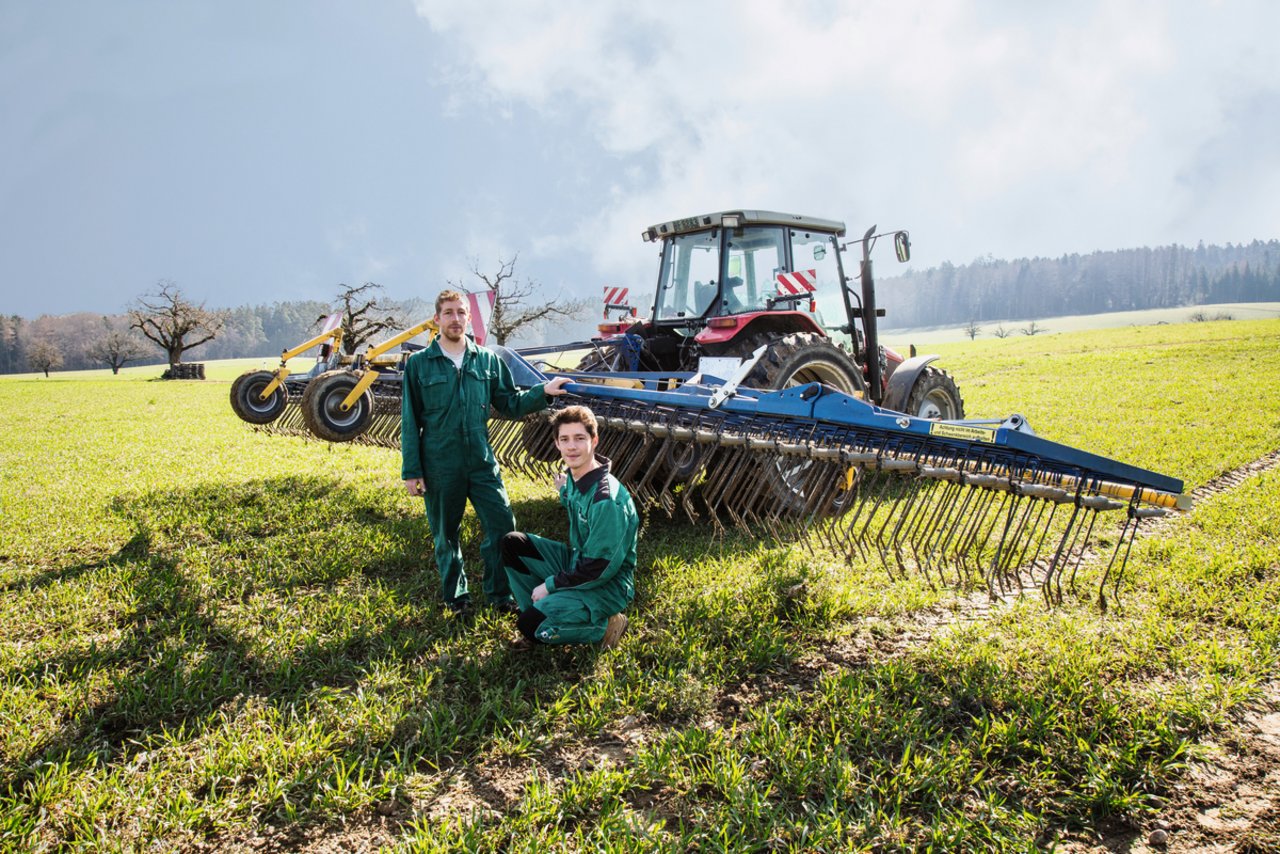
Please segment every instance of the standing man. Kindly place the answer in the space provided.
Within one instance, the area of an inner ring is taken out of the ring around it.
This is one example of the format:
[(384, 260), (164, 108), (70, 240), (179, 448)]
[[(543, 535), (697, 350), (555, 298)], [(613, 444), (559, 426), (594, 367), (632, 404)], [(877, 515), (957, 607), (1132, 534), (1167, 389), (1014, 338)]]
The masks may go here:
[(621, 612), (634, 598), (633, 576), (637, 555), (638, 517), (630, 494), (609, 471), (609, 460), (594, 453), (598, 442), (597, 422), (590, 408), (573, 405), (556, 412), (552, 420), (558, 450), (568, 469), (568, 477), (559, 476), (560, 498), (569, 515), (569, 544), (521, 532), (511, 532), (502, 539), (502, 555), (510, 585), (520, 609), (517, 625), (521, 635), (513, 644), (518, 649), (530, 649), (534, 644), (600, 643), (603, 648), (615, 647), (627, 627), (627, 618)]
[(483, 589), (489, 605), (508, 612), (516, 609), (501, 562), (501, 539), (516, 527), (509, 501), (486, 431), (491, 406), (507, 418), (520, 418), (547, 407), (547, 396), (563, 394), (564, 376), (519, 393), (506, 365), (496, 354), (467, 340), (468, 308), (464, 294), (447, 289), (436, 297), (434, 318), (440, 331), (432, 345), (408, 357), (402, 384), (402, 478), (409, 494), (424, 496), (444, 602), (454, 613), (465, 614), (471, 605), (459, 539), (466, 501), (470, 498), (485, 536), (480, 548), (484, 564)]

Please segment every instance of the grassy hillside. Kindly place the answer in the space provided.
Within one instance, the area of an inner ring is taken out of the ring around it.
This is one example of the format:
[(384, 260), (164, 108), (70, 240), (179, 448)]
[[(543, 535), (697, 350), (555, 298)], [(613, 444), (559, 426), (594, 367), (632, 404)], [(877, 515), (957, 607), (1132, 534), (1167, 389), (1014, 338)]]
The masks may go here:
[[(1201, 739), (1229, 722), (1277, 674), (1280, 656), (1280, 478), (1272, 471), (1248, 480), (1135, 546), (1118, 608), (1101, 615), (1088, 594), (1100, 568), (1082, 568), (1080, 595), (1049, 611), (1036, 596), (953, 621), (964, 594), (891, 579), (881, 568), (850, 569), (817, 545), (786, 547), (650, 516), (642, 536), (633, 627), (618, 650), (508, 650), (511, 623), (487, 613), (463, 623), (441, 612), (420, 503), (401, 492), (396, 454), (260, 435), (236, 420), (227, 403), (228, 380), (244, 366), (225, 366), (204, 382), (155, 382), (134, 374), (0, 379), (7, 424), (0, 445), (0, 844), (7, 848), (295, 848), (325, 838), (334, 846), (381, 842), (411, 849), (793, 850), (1014, 848), (1151, 821)], [(963, 342), (943, 352), (974, 416), (1024, 413), (1041, 435), (1185, 478), (1190, 488), (1280, 447), (1280, 321), (1234, 321)], [(563, 537), (564, 518), (547, 485), (508, 478), (521, 527)], [(477, 566), (475, 518), (464, 523), (470, 567)]]
[[(1262, 320), (1280, 318), (1280, 303), (1257, 302), (1253, 303), (1228, 303), (1184, 306), (1175, 308), (1042, 318), (1030, 318), (1022, 320), (992, 321), (980, 323), (976, 338), (994, 338), (1001, 326), (1011, 338), (1024, 337), (1022, 330), (1028, 327), (1033, 319), (1042, 332), (1063, 333), (1102, 329), (1119, 330), (1124, 328), (1187, 323), (1206, 318), (1245, 320)], [(884, 331), (883, 336), (888, 343), (904, 352), (913, 344), (934, 347), (939, 344), (971, 340), (966, 326), (890, 329)]]

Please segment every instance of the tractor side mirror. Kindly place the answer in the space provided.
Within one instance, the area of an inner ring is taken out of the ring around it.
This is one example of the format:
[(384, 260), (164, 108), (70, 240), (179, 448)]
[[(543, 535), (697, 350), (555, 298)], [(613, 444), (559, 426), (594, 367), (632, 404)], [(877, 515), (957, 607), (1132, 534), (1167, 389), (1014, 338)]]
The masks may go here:
[(899, 262), (906, 263), (910, 258), (910, 243), (908, 231), (897, 231), (894, 236), (894, 241), (896, 253)]

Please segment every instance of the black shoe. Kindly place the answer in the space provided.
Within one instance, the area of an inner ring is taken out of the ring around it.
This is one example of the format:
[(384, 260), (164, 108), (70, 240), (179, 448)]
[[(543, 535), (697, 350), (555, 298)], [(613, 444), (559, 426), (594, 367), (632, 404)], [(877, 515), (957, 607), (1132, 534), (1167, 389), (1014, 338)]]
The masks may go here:
[(472, 606), (470, 600), (456, 600), (446, 603), (447, 610), (457, 617), (464, 617), (469, 616), (472, 612)]
[(508, 598), (500, 600), (492, 600), (487, 603), (488, 607), (499, 614), (508, 615), (519, 615), (520, 609), (514, 599)]

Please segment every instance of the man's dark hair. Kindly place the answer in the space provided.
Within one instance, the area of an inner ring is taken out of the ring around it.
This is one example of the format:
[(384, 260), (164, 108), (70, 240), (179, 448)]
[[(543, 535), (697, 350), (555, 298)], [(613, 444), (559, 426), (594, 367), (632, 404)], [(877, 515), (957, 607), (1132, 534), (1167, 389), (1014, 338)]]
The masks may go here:
[(550, 420), (557, 439), (559, 435), (559, 428), (564, 424), (579, 423), (583, 425), (591, 438), (598, 438), (597, 420), (594, 414), (588, 407), (580, 405), (572, 405), (556, 411)]
[(465, 296), (457, 290), (447, 289), (439, 293), (435, 301), (435, 314), (439, 316), (443, 302), (452, 301), (458, 301), (462, 303), (465, 309), (469, 312), (468, 302)]

